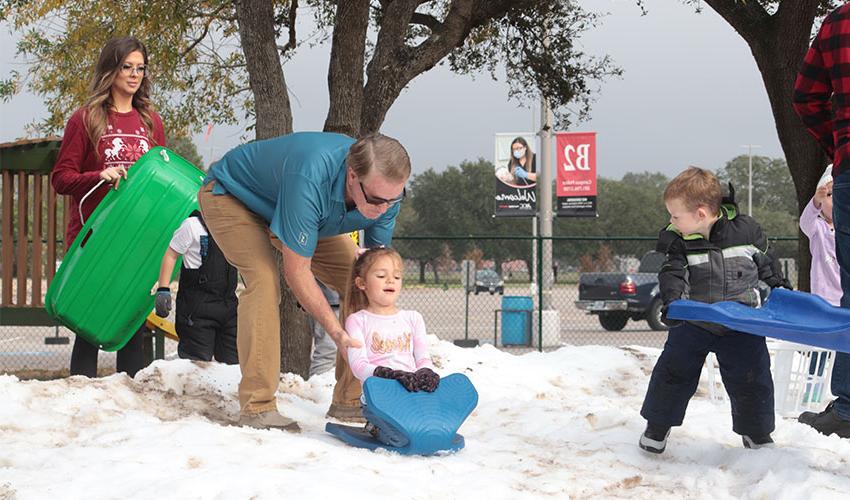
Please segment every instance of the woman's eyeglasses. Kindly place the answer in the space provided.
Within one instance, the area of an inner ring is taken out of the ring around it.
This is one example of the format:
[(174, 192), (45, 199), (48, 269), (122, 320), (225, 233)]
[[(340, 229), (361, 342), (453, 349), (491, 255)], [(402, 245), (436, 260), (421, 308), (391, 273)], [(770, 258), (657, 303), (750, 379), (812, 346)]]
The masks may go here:
[(143, 76), (146, 74), (146, 66), (142, 65), (138, 66), (134, 66), (129, 64), (124, 64), (121, 68), (121, 73), (125, 76), (130, 76), (137, 73)]
[(379, 206), (385, 204), (389, 207), (391, 207), (403, 201), (406, 196), (406, 186), (401, 193), (398, 197), (391, 199), (386, 199), (378, 197), (374, 197), (367, 194), (363, 186), (362, 182), (358, 181), (363, 195), (366, 202), (371, 205)]

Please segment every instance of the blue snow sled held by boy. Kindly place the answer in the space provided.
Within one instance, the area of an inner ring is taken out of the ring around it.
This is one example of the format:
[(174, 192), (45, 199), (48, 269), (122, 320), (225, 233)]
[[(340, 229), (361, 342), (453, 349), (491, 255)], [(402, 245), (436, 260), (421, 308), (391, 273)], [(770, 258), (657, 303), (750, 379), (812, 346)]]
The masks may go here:
[(381, 448), (407, 455), (432, 455), (442, 452), (454, 452), (463, 448), (465, 443), (463, 436), (457, 434), (457, 430), (477, 405), (478, 393), (466, 375), (455, 373), (442, 378), (435, 392), (408, 392), (398, 381), (371, 376), (363, 384), (364, 399), (363, 414), (369, 423), (378, 429), (379, 438), (365, 428), (330, 423), (326, 424), (326, 431), (352, 446), (373, 450)]
[(757, 309), (733, 302), (721, 302), (710, 304), (688, 300), (677, 300), (670, 303), (667, 314), (667, 318), (690, 321), (704, 321), (721, 324), (734, 330), (756, 335), (775, 338), (797, 343), (850, 353), (850, 309), (834, 307), (820, 297), (807, 293), (778, 288), (773, 290), (763, 307)]

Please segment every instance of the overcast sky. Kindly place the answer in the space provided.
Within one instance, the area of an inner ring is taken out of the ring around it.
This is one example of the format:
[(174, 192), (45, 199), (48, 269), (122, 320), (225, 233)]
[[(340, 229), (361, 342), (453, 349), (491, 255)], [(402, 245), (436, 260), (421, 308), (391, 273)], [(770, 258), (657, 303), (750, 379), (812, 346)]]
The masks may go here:
[[(588, 122), (575, 125), (573, 131), (597, 131), (598, 176), (617, 178), (628, 172), (657, 171), (672, 175), (691, 164), (716, 169), (735, 156), (746, 152), (745, 144), (761, 145), (753, 153), (774, 157), (783, 157), (766, 94), (748, 45), (707, 5), (701, 14), (675, 0), (644, 0), (650, 14), (643, 16), (633, 0), (596, 0), (583, 3), (601, 12), (610, 12), (600, 27), (584, 36), (581, 43), (587, 53), (599, 56), (609, 54), (624, 71), (622, 78), (604, 81)], [(520, 103), (507, 99), (507, 85), (482, 74), (474, 78), (455, 75), (442, 66), (416, 78), (390, 109), (382, 131), (401, 140), (411, 154), (415, 172), (455, 165), (465, 159), (492, 158), (496, 132), (524, 132), (538, 126), (539, 103)], [(291, 91), (295, 130), (321, 130), (328, 107), (326, 78), (329, 53), (328, 45), (310, 50), (305, 47), (283, 68)], [(0, 143), (23, 137), (25, 124), (47, 114), (39, 98), (24, 93), (0, 105)], [(206, 161), (219, 157), (246, 137), (242, 127), (216, 127), (207, 143), (200, 129), (194, 139)], [(5, 23), (0, 26), (0, 77), (7, 77), (11, 68), (21, 66), (14, 53), (15, 35)]]

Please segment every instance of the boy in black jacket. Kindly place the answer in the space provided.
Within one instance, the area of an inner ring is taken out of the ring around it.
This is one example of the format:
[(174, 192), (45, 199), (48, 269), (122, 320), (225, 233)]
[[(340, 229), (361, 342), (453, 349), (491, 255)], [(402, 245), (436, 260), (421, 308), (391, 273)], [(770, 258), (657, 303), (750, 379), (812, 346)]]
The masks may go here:
[(774, 389), (770, 369), (770, 360), (764, 337), (737, 332), (714, 323), (673, 321), (666, 318), (666, 309), (670, 302), (682, 298), (704, 302), (735, 301), (754, 306), (759, 306), (758, 280), (762, 280), (772, 288), (787, 285), (767, 252), (768, 244), (759, 224), (749, 216), (738, 214), (734, 201), (724, 204), (719, 182), (711, 172), (695, 167), (690, 167), (670, 182), (664, 192), (664, 201), (670, 216), (670, 224), (659, 233), (657, 250), (667, 255), (659, 275), (660, 292), (664, 303), (662, 320), (671, 327), (662, 353), (653, 370), (641, 414), (649, 423), (639, 442), (640, 448), (653, 453), (663, 453), (671, 427), (682, 425), (688, 402), (696, 391), (702, 367), (708, 352), (714, 352), (718, 358), (722, 378), (731, 402), (734, 432), (741, 435), (745, 448), (772, 446), (771, 433), (774, 429)]

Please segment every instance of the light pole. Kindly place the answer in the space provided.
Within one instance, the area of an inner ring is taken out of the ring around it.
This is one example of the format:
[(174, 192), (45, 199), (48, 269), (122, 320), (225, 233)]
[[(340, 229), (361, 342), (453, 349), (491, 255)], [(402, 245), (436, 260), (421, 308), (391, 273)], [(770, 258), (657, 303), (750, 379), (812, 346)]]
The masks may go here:
[(743, 145), (740, 147), (748, 149), (748, 210), (747, 214), (752, 216), (752, 190), (753, 186), (752, 181), (752, 149), (762, 147), (759, 145), (749, 144), (747, 145)]

